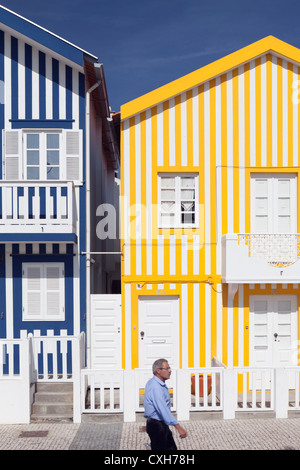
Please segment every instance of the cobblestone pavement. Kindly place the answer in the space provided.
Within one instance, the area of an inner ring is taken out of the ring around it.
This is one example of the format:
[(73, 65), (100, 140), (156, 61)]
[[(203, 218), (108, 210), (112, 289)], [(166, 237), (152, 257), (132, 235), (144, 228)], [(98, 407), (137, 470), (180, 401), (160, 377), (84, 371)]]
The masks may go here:
[[(117, 422), (97, 423), (76, 424), (68, 423), (35, 423), (27, 425), (0, 425), (0, 450), (145, 450), (145, 445), (149, 440), (145, 430), (145, 422), (125, 423)], [(187, 430), (188, 435), (186, 439), (179, 439), (174, 429), (173, 434), (179, 450), (300, 450), (300, 418), (282, 419), (282, 420), (270, 418), (266, 419), (249, 419), (239, 419), (227, 421), (217, 419), (182, 422), (182, 426)]]

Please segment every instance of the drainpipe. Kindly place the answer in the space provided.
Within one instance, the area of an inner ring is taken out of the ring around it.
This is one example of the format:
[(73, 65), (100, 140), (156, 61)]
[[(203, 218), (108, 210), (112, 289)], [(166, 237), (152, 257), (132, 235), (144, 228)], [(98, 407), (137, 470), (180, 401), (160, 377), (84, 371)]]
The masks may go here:
[[(90, 96), (93, 91), (101, 84), (101, 80), (98, 80), (86, 93), (86, 250), (87, 254), (86, 259), (86, 331), (87, 353), (87, 366), (89, 369), (91, 362), (90, 352), (91, 348), (91, 331), (90, 304), (91, 282), (90, 265), (91, 267), (90, 248), (91, 225), (90, 202)], [(95, 66), (96, 69), (96, 63)]]

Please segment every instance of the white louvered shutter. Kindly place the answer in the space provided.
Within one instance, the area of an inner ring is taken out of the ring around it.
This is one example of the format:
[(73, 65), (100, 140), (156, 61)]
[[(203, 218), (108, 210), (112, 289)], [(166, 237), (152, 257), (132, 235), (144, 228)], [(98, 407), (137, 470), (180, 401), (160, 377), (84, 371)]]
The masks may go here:
[(23, 321), (29, 321), (40, 320), (42, 315), (42, 266), (39, 264), (31, 265), (33, 264), (23, 264)]
[(5, 165), (4, 169), (5, 179), (8, 180), (18, 180), (22, 179), (22, 134), (21, 130), (9, 130), (7, 131), (3, 131), (3, 153), (5, 157), (4, 159)]
[(65, 297), (64, 280), (64, 263), (23, 263), (23, 276), (22, 285), (23, 307), (23, 321), (64, 321), (65, 317), (65, 308), (64, 301)]
[(60, 321), (64, 320), (64, 284), (63, 279), (64, 277), (63, 266), (60, 262), (60, 264), (45, 264), (45, 293), (47, 313), (47, 320), (60, 320)]
[(66, 179), (69, 181), (77, 181), (82, 179), (82, 130), (66, 130), (64, 135), (65, 137), (65, 144), (66, 166)]

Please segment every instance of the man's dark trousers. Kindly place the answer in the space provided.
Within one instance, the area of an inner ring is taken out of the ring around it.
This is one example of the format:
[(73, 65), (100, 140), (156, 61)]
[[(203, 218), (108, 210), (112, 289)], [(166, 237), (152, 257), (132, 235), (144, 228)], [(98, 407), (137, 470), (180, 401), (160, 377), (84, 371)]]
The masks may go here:
[(146, 429), (151, 441), (151, 450), (177, 450), (177, 447), (173, 438), (172, 433), (169, 428), (170, 427), (164, 423), (166, 422), (155, 420), (156, 419), (147, 418)]

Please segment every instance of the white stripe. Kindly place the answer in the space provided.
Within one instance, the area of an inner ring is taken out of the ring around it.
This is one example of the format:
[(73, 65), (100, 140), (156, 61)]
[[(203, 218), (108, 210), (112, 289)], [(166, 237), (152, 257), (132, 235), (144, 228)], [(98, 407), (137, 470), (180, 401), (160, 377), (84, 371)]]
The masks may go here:
[(200, 245), (199, 247), (200, 240), (200, 236), (198, 235), (194, 235), (193, 238), (193, 275), (199, 275), (199, 255)]
[(183, 166), (187, 166), (187, 108), (186, 93), (182, 93), (181, 96), (181, 165)]
[(176, 99), (172, 98), (169, 101), (169, 165), (171, 166), (175, 166), (176, 161), (175, 154), (175, 100)]
[(244, 78), (244, 65), (239, 68), (238, 84), (239, 82), (239, 97), (238, 95), (239, 103), (239, 232), (244, 234), (245, 230), (245, 101)]
[(79, 129), (79, 73), (73, 70), (72, 79), (72, 110), (73, 118), (75, 121), (73, 124), (73, 129)]
[(250, 64), (250, 165), (255, 167), (256, 163), (256, 129), (255, 125), (256, 121), (256, 114), (255, 116), (256, 111), (255, 88), (256, 90), (255, 83), (255, 61), (251, 61)]
[[(152, 209), (152, 182), (150, 178), (146, 178), (146, 207), (147, 211), (146, 214), (146, 218), (147, 230), (146, 228), (147, 235), (147, 239), (146, 241), (147, 245), (146, 254), (147, 264), (146, 268), (147, 272), (147, 276), (152, 274)], [(149, 175), (152, 173), (152, 129), (151, 110), (147, 110), (146, 113), (146, 174)]]
[(176, 273), (176, 236), (174, 235), (170, 235), (170, 275), (175, 275)]
[(123, 226), (124, 234), (125, 249), (124, 258), (124, 269), (125, 275), (129, 275), (131, 270), (130, 261), (130, 197), (130, 141), (129, 134), (130, 130), (129, 125), (129, 120), (124, 121), (124, 198), (123, 202), (124, 212), (124, 228)]
[(182, 368), (187, 368), (188, 366), (188, 291), (187, 284), (182, 284), (182, 291), (181, 289), (182, 294), (181, 299), (182, 297)]
[(275, 168), (277, 166), (278, 156), (277, 141), (278, 137), (277, 132), (277, 124), (278, 126), (277, 117), (277, 75), (278, 70), (277, 63), (277, 57), (272, 54), (272, 164)]
[(241, 367), (245, 366), (244, 365), (244, 288), (243, 284), (240, 284), (238, 290), (238, 339), (239, 337), (238, 346), (238, 365)]
[(193, 112), (193, 165), (195, 166), (199, 166), (199, 103), (199, 99), (198, 88), (194, 88), (193, 91), (193, 98), (192, 102)]
[(267, 88), (266, 65), (266, 56), (264, 55), (261, 59), (261, 165), (266, 167), (267, 159), (267, 118), (266, 114), (267, 104)]
[(187, 241), (188, 241), (187, 235), (182, 235), (181, 240), (181, 274), (183, 275), (187, 275), (188, 273), (187, 259), (188, 251)]
[(126, 349), (125, 354), (125, 367), (127, 370), (131, 370), (131, 344), (131, 284), (125, 284), (125, 344), (127, 345), (125, 349)]
[(163, 163), (163, 106), (162, 104), (158, 104), (157, 109), (157, 165), (162, 167)]
[(5, 256), (5, 268), (6, 276), (5, 280), (6, 294), (6, 311), (7, 313), (6, 318), (6, 322), (7, 339), (11, 339), (14, 337), (13, 332), (13, 278), (12, 263), (13, 257), (9, 255), (12, 253), (12, 245), (7, 243), (6, 247)]
[(25, 119), (25, 46), (23, 41), (19, 40), (18, 41), (18, 115), (19, 119)]
[(37, 48), (33, 47), (32, 50), (32, 119), (39, 119), (39, 64), (39, 52)]
[(11, 38), (10, 34), (5, 32), (4, 34), (5, 54), (4, 59), (5, 93), (5, 104), (4, 108), (5, 112), (5, 129), (7, 130), (11, 129), (11, 124), (10, 120), (11, 116)]
[(163, 275), (164, 273), (164, 235), (158, 235), (157, 240), (157, 263), (158, 275)]
[(228, 169), (227, 174), (228, 196), (228, 212), (227, 216), (228, 220), (228, 233), (233, 233), (233, 103), (232, 80), (232, 72), (227, 73), (227, 165)]
[[(297, 167), (298, 165), (298, 115), (299, 107), (298, 100), (296, 100), (295, 103), (293, 101), (293, 166)], [(297, 90), (298, 88), (298, 67), (294, 65), (293, 68), (293, 83), (297, 83)]]
[(194, 348), (194, 366), (195, 368), (200, 367), (200, 332), (199, 327), (200, 329), (199, 322), (200, 322), (199, 313), (200, 306), (199, 301), (199, 293), (200, 285), (195, 283), (193, 285), (193, 303), (194, 335), (194, 342), (193, 340)]
[(66, 119), (66, 68), (64, 63), (63, 62), (59, 62), (59, 118), (62, 119)]
[(205, 83), (204, 88), (204, 157), (205, 167), (204, 171), (205, 181), (205, 273), (210, 273), (211, 269), (210, 246), (210, 239), (211, 235), (210, 230), (210, 94), (209, 83)]
[(211, 367), (211, 286), (207, 284), (205, 284), (205, 367)]
[(135, 218), (136, 224), (136, 234), (135, 232), (136, 240), (136, 273), (137, 275), (141, 274), (141, 218), (141, 138), (140, 119), (140, 115), (135, 116), (135, 190), (136, 196), (135, 200), (136, 210)]
[(223, 336), (223, 320), (222, 299), (222, 289), (223, 287), (221, 283), (220, 284), (216, 284), (216, 288), (217, 292), (216, 296), (217, 304), (217, 351), (216, 349), (217, 359), (218, 359), (222, 361), (222, 353), (223, 347), (222, 349), (223, 344), (222, 340)]
[(221, 117), (221, 80), (219, 76), (216, 79), (216, 209), (217, 211), (216, 215), (217, 221), (216, 220), (217, 236), (217, 251), (216, 253), (217, 257), (216, 261), (217, 273), (221, 273), (221, 246), (222, 224), (222, 189), (221, 185), (222, 181), (221, 174), (222, 170), (221, 165)]
[(282, 99), (283, 97), (282, 106), (283, 110), (282, 117), (282, 126), (283, 130), (282, 143), (283, 166), (288, 166), (288, 78), (287, 61), (283, 59), (282, 64)]
[(46, 107), (46, 119), (52, 119), (53, 115), (53, 99), (52, 94), (53, 96), (52, 87), (53, 83), (52, 82), (52, 58), (48, 55), (46, 55)]

